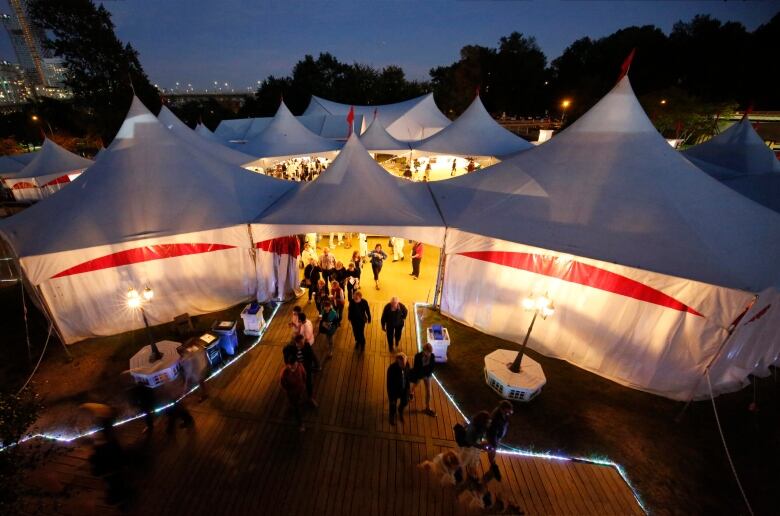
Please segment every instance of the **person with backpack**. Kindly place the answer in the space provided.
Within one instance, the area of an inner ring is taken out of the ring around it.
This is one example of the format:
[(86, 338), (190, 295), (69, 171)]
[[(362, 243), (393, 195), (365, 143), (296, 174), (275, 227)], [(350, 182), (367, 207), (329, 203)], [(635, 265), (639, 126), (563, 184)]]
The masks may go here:
[(333, 336), (338, 328), (340, 323), (340, 320), (337, 311), (334, 309), (331, 301), (327, 300), (323, 302), (323, 305), (318, 333), (326, 335), (328, 346), (328, 358), (332, 358), (333, 346)]
[(394, 352), (394, 346), (399, 347), (404, 324), (408, 313), (407, 309), (400, 301), (398, 297), (393, 297), (388, 304), (384, 307), (381, 319), (381, 324), (382, 330), (386, 332), (388, 347), (390, 353)]

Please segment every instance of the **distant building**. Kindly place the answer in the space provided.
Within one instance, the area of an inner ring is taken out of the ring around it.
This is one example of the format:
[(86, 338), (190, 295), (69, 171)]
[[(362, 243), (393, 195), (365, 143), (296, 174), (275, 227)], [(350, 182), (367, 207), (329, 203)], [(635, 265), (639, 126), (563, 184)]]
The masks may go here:
[(18, 64), (2, 61), (0, 64), (0, 105), (15, 105), (27, 102), (32, 95), (32, 91), (30, 88), (26, 79), (25, 72)]
[(43, 30), (31, 22), (28, 15), (27, 0), (7, 0), (11, 9), (11, 14), (1, 14), (0, 18), (8, 33), (20, 67), (23, 71), (28, 85), (35, 95), (63, 98), (70, 96), (64, 89), (65, 66), (62, 60), (51, 55), (50, 51), (44, 47), (45, 35)]

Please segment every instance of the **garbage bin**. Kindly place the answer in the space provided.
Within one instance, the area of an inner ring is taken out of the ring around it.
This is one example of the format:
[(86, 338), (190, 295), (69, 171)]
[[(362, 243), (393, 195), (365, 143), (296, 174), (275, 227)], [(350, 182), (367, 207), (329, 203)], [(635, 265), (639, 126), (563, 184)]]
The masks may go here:
[(211, 331), (219, 336), (220, 345), (222, 349), (227, 355), (232, 356), (235, 354), (238, 343), (238, 339), (236, 331), (237, 325), (237, 321), (215, 321), (212, 326)]
[(220, 338), (217, 334), (210, 332), (206, 332), (197, 339), (197, 344), (204, 349), (209, 366), (213, 369), (217, 367), (222, 361), (220, 342)]
[(427, 329), (427, 342), (431, 344), (437, 362), (447, 362), (447, 354), (450, 343), (450, 338), (447, 328), (440, 325), (433, 325)]
[(266, 323), (263, 317), (262, 305), (256, 302), (252, 302), (244, 308), (241, 313), (241, 317), (243, 321), (244, 329), (243, 331), (245, 335), (259, 336)]

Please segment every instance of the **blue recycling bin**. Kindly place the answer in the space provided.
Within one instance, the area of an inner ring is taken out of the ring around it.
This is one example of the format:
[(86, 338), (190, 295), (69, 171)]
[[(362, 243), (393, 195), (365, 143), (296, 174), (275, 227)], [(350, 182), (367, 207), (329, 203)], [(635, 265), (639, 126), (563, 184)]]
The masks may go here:
[(220, 345), (222, 349), (227, 355), (231, 356), (235, 355), (238, 344), (237, 329), (237, 321), (215, 321), (212, 326), (211, 331), (220, 336)]

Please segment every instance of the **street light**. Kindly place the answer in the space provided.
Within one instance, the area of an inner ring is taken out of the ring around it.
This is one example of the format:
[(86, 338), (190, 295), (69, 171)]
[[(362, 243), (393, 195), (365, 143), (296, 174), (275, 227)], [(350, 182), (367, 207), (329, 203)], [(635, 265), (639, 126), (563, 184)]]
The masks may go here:
[[(41, 119), (38, 115), (34, 114), (32, 116), (31, 114), (31, 119), (34, 123), (38, 123)], [(51, 135), (53, 136), (53, 131), (51, 126), (48, 121), (44, 121), (49, 129)]]
[(666, 99), (662, 99), (661, 101), (660, 99), (660, 103), (661, 105), (665, 105), (667, 104), (667, 100)]
[(562, 123), (563, 123), (565, 119), (566, 111), (571, 104), (571, 101), (568, 99), (564, 99), (561, 104), (562, 110), (561, 124)]
[(537, 316), (541, 316), (543, 320), (553, 315), (555, 311), (553, 301), (549, 298), (547, 294), (542, 295), (526, 297), (522, 301), (522, 306), (525, 311), (533, 311), (533, 317), (522, 345), (513, 363), (509, 366), (509, 370), (514, 373), (519, 373), (521, 369), (521, 364), (524, 353)]
[(127, 293), (127, 304), (129, 308), (133, 310), (137, 309), (141, 312), (147, 336), (151, 350), (149, 357), (149, 362), (152, 363), (161, 359), (163, 355), (159, 350), (155, 342), (143, 307), (144, 303), (150, 303), (154, 297), (154, 292), (152, 288), (146, 285), (141, 295), (136, 289), (131, 287)]

